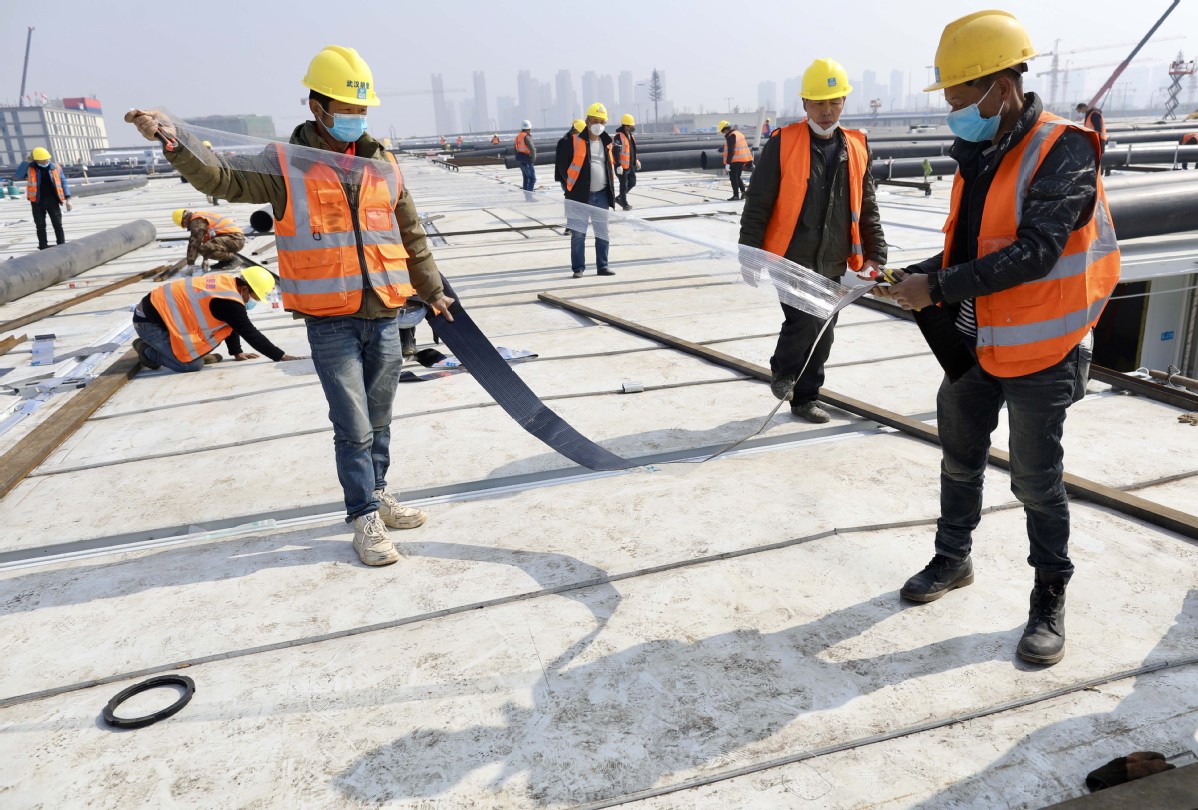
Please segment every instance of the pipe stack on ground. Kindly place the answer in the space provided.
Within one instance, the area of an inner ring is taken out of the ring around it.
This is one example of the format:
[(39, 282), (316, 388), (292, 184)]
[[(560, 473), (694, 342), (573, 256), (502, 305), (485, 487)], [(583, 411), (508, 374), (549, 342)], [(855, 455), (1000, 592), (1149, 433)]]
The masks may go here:
[(148, 178), (142, 177), (122, 179), (84, 185), (78, 184), (70, 186), (71, 195), (78, 198), (129, 190), (146, 186)]
[(153, 242), (157, 234), (154, 225), (145, 220), (138, 220), (53, 247), (8, 260), (0, 265), (0, 304), (4, 304), (51, 286)]

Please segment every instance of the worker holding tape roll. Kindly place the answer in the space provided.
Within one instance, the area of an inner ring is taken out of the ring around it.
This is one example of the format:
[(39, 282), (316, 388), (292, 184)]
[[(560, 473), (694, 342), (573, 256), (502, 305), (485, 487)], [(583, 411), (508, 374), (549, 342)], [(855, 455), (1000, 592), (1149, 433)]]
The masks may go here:
[(367, 108), (380, 104), (369, 66), (353, 49), (329, 45), (312, 60), (302, 84), (309, 89), (309, 109), (314, 119), (295, 128), (288, 144), (271, 145), (258, 155), (225, 158), (205, 149), (197, 138), (159, 111), (132, 111), (125, 116), (146, 138), (163, 140), (165, 157), (200, 191), (234, 202), (270, 203), (274, 210), (282, 304), (305, 321), (314, 364), (328, 403), (333, 428), (336, 465), (359, 559), (368, 566), (394, 564), (400, 556), (387, 530), (419, 527), (427, 518), (421, 510), (402, 505), (387, 489), (392, 406), (403, 360), (397, 313), (415, 295), (447, 319), (453, 301), (446, 293), (410, 194), (405, 190), (395, 158), (366, 132)]

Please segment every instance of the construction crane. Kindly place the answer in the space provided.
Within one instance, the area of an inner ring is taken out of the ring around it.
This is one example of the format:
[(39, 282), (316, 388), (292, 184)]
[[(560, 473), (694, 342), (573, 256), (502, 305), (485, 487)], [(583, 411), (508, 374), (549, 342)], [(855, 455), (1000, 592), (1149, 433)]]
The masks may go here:
[(1177, 6), (1181, 0), (1173, 0), (1171, 5), (1149, 30), (1124, 61), (1120, 64), (1087, 105), (1092, 108), (1098, 107), (1103, 98), (1129, 64)]
[[(1061, 83), (1059, 78), (1064, 74), (1064, 81), (1061, 95), (1067, 98), (1068, 72), (1072, 70), (1084, 70), (1090, 68), (1070, 68), (1068, 62), (1064, 68), (1060, 68), (1059, 57), (1076, 54), (1132, 46), (1133, 42), (1120, 43), (1061, 51), (1060, 46), (1061, 39), (1056, 39), (1053, 50), (1039, 54), (1037, 58), (1052, 56), (1051, 66), (1048, 70), (1039, 72), (1037, 76), (1050, 75), (1049, 107), (1055, 106), (1058, 99), (1058, 88)], [(1185, 39), (1185, 36), (1174, 36), (1156, 40), (1159, 42), (1172, 40)]]
[[(1118, 66), (1121, 62), (1111, 62), (1074, 67), (1068, 60), (1064, 67), (1059, 70), (1061, 76), (1060, 83), (1061, 94), (1066, 100), (1069, 96), (1069, 90), (1070, 74), (1077, 72), (1083, 72), (1096, 69)], [(1150, 60), (1145, 59), (1134, 60), (1138, 65)], [(1051, 71), (1044, 71), (1036, 74), (1038, 76), (1042, 76), (1051, 73)], [(1159, 63), (1164, 60), (1151, 60), (1154, 63)], [(1049, 107), (1053, 106), (1051, 101)]]
[(1178, 97), (1181, 91), (1181, 81), (1183, 77), (1195, 75), (1198, 71), (1195, 60), (1185, 61), (1183, 54), (1179, 52), (1177, 58), (1170, 64), (1169, 73), (1171, 83), (1168, 89), (1168, 98), (1165, 105), (1165, 114), (1161, 120), (1175, 120), (1177, 116), (1175, 112), (1180, 103)]

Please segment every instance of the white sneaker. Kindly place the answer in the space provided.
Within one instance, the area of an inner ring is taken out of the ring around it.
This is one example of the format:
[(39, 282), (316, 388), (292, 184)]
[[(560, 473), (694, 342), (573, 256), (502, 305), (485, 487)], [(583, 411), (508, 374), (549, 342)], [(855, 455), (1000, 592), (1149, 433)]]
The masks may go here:
[(409, 529), (418, 527), (424, 524), (427, 518), (426, 513), (417, 508), (402, 505), (396, 498), (383, 490), (374, 491), (374, 496), (380, 501), (379, 515), (387, 527), (397, 529)]
[(368, 566), (382, 566), (392, 564), (399, 560), (400, 555), (390, 538), (386, 528), (376, 511), (353, 520), (354, 530), (353, 546), (361, 561)]

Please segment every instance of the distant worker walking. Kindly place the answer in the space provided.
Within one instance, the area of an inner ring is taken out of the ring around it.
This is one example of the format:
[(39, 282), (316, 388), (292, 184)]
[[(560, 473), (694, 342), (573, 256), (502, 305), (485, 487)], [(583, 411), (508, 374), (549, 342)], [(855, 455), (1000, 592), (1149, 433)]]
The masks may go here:
[(1084, 103), (1079, 103), (1076, 108), (1077, 112), (1083, 114), (1083, 126), (1092, 129), (1099, 135), (1100, 155), (1106, 150), (1108, 138), (1103, 115), (1100, 109), (1091, 107)]
[(762, 127), (761, 132), (762, 138), (768, 138), (772, 131), (771, 120), (768, 116), (764, 121)]
[(20, 179), (23, 175), (27, 182), (26, 195), (31, 204), (39, 250), (48, 249), (46, 218), (49, 217), (58, 246), (65, 243), (61, 209), (64, 205), (69, 212), (72, 208), (69, 185), (63, 171), (52, 159), (50, 152), (43, 147), (35, 147), (27, 160), (16, 167), (13, 177)]
[(231, 161), (219, 156), (216, 166), (203, 161), (200, 144), (159, 112), (135, 110), (126, 115), (146, 139), (165, 138), (164, 155), (201, 192), (218, 194), (231, 202), (270, 204), (275, 212), (282, 304), (305, 322), (313, 363), (328, 404), (338, 477), (342, 487), (347, 516), (354, 528), (353, 546), (363, 564), (379, 566), (395, 563), (400, 557), (387, 528), (416, 528), (426, 521), (425, 512), (402, 504), (387, 490), (393, 405), (403, 359), (397, 314), (414, 295), (450, 321), (451, 307), (411, 196), (393, 155), (366, 132), (368, 108), (380, 104), (369, 67), (354, 49), (328, 45), (313, 58), (301, 83), (308, 89), (311, 119), (294, 128), (289, 143), (271, 144), (258, 155)]
[[(1193, 132), (1189, 132), (1182, 135), (1179, 140), (1179, 145), (1184, 146), (1194, 146), (1198, 145), (1198, 131)], [(1183, 159), (1181, 167), (1184, 170), (1188, 169), (1188, 160)], [(1198, 169), (1198, 159), (1196, 162), (1195, 168)]]
[(630, 114), (623, 114), (621, 121), (621, 125), (617, 130), (613, 140), (613, 158), (616, 164), (615, 170), (619, 183), (619, 192), (615, 199), (625, 211), (633, 207), (628, 203), (627, 194), (635, 187), (637, 173), (640, 169), (640, 162), (637, 156), (637, 146), (635, 136), (636, 125), (634, 117)]
[(516, 160), (522, 173), (523, 183), (522, 188), (526, 195), (526, 199), (532, 202), (536, 198), (532, 193), (535, 188), (536, 180), (535, 163), (537, 155), (536, 146), (531, 134), (532, 125), (529, 120), (523, 120), (521, 124), (521, 131), (516, 135), (515, 142)]
[(606, 276), (615, 275), (608, 267), (609, 240), (608, 229), (608, 209), (614, 208), (614, 184), (612, 138), (604, 131), (608, 112), (602, 103), (596, 102), (588, 107), (583, 130), (572, 134), (569, 150), (558, 152), (558, 172), (567, 201), (567, 227), (571, 234), (571, 260), (572, 278), (581, 278), (585, 268), (585, 243), (588, 222), (594, 225), (597, 275)]
[(733, 194), (729, 201), (741, 200), (746, 188), (742, 176), (744, 170), (751, 167), (753, 160), (752, 153), (745, 137), (736, 126), (725, 120), (720, 122), (718, 126), (721, 133), (725, 136), (724, 163), (728, 171)]
[(140, 301), (134, 310), (133, 325), (138, 335), (134, 347), (143, 365), (151, 369), (162, 367), (178, 372), (197, 372), (205, 365), (223, 359), (213, 351), (224, 340), (231, 357), (237, 360), (255, 359), (260, 355), (243, 352), (240, 340), (244, 339), (255, 349), (275, 361), (299, 359), (285, 353), (259, 332), (249, 319), (248, 312), (258, 301), (265, 300), (275, 285), (275, 278), (262, 267), (252, 266), (243, 269), (239, 275), (213, 274), (175, 280), (159, 286)]
[[(803, 75), (801, 97), (808, 118), (775, 130), (762, 151), (741, 219), (740, 243), (781, 256), (831, 279), (840, 279), (848, 267), (866, 272), (882, 266), (887, 260), (887, 248), (880, 220), (865, 133), (840, 127), (839, 120), (851, 89), (844, 66), (831, 59), (816, 59)], [(792, 414), (809, 422), (824, 423), (831, 417), (816, 401), (825, 378), (825, 365), (833, 344), (835, 317), (817, 341), (824, 320), (783, 303), (784, 320), (771, 361), (772, 391), (779, 399), (790, 399)]]
[(231, 218), (209, 212), (176, 209), (171, 216), (175, 224), (190, 232), (185, 260), (188, 268), (187, 276), (196, 274), (196, 261), (202, 259), (202, 269), (207, 270), (209, 261), (215, 261), (214, 270), (226, 269), (234, 265), (237, 260), (236, 254), (245, 246), (244, 232)]

